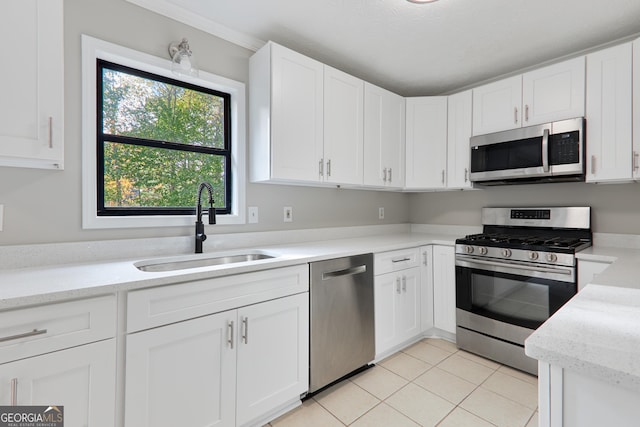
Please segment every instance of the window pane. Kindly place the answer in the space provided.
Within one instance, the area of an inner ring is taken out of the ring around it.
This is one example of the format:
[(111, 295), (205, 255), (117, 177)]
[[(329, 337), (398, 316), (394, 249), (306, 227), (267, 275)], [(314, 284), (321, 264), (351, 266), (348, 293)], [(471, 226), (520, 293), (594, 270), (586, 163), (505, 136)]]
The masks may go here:
[(114, 70), (103, 68), (102, 76), (103, 84), (103, 130), (105, 134), (126, 136), (224, 149), (224, 98), (214, 94), (187, 88)]
[[(198, 185), (203, 181), (210, 182), (214, 188), (215, 208), (226, 208), (224, 183), (225, 179), (225, 157), (221, 156), (191, 152), (109, 142), (104, 142), (104, 208), (137, 207), (195, 207), (197, 200)], [(209, 202), (206, 198), (202, 202)]]

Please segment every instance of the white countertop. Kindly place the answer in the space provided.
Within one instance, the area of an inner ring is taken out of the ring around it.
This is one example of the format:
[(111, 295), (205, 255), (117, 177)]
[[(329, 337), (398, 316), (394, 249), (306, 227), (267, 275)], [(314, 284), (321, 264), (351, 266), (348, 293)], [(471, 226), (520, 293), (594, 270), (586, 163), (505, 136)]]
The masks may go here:
[(577, 255), (578, 260), (611, 263), (604, 271), (596, 276), (594, 280), (552, 316), (525, 341), (525, 352), (529, 356), (547, 363), (617, 385), (640, 391), (640, 250), (623, 248), (591, 247)]
[(0, 309), (5, 309), (70, 299), (87, 297), (120, 291), (210, 278), (288, 266), (363, 253), (388, 251), (431, 244), (453, 245), (458, 235), (407, 232), (388, 234), (281, 245), (255, 247), (250, 249), (228, 250), (221, 252), (212, 252), (199, 255), (205, 258), (223, 254), (261, 251), (276, 257), (270, 259), (164, 272), (144, 272), (137, 269), (133, 263), (146, 259), (158, 259), (152, 257), (111, 261), (0, 270)]

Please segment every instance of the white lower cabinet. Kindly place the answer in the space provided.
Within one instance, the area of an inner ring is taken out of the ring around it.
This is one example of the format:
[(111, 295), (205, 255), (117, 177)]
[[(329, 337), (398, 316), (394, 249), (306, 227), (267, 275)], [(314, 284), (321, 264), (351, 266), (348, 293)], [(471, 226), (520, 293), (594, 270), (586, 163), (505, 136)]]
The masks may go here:
[(595, 276), (599, 274), (612, 264), (607, 262), (589, 261), (580, 259), (577, 266), (578, 270), (578, 291), (581, 291), (587, 284), (591, 283)]
[(131, 427), (193, 426), (236, 426), (249, 425), (276, 409), (295, 401), (308, 387), (308, 292), (290, 296), (131, 334), (127, 338), (125, 402), (125, 425)]
[(432, 263), (433, 285), (433, 309), (434, 327), (452, 334), (456, 333), (456, 300), (455, 277), (455, 252), (454, 247), (449, 246), (433, 245), (433, 259)]
[(390, 260), (392, 272), (376, 275), (374, 279), (376, 358), (384, 357), (397, 346), (421, 334), (421, 319), (420, 294), (421, 270), (418, 264), (418, 250), (414, 248), (406, 251), (397, 251), (380, 254), (376, 254), (375, 269), (376, 273), (383, 271), (385, 262)]
[(0, 365), (0, 382), (2, 391), (0, 395), (0, 405), (24, 405), (63, 406), (65, 425), (83, 427), (113, 427), (115, 422), (115, 362), (116, 358), (115, 339), (102, 341), (24, 359)]

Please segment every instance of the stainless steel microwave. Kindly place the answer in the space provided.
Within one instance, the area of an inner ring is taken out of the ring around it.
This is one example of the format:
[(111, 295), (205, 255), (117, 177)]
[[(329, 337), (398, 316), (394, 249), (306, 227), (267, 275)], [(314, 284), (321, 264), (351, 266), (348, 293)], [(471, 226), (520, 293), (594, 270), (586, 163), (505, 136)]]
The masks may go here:
[(470, 178), (472, 182), (482, 185), (491, 185), (564, 181), (585, 181), (585, 148), (584, 141), (585, 121), (584, 117), (565, 120), (473, 137), (470, 140), (471, 149), (470, 162)]

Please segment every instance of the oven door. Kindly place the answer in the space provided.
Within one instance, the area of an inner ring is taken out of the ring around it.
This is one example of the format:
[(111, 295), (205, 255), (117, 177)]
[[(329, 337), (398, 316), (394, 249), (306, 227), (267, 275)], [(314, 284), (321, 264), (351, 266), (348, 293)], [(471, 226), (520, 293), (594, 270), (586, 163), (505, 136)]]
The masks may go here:
[(456, 308), (484, 317), (533, 330), (537, 328), (577, 293), (575, 268), (543, 265), (525, 262), (479, 259), (472, 256), (456, 255)]

